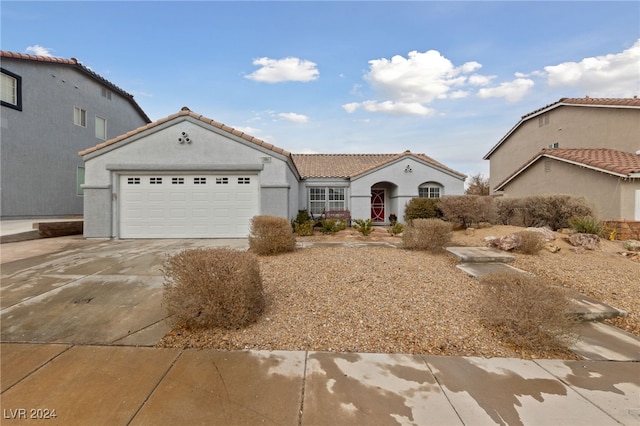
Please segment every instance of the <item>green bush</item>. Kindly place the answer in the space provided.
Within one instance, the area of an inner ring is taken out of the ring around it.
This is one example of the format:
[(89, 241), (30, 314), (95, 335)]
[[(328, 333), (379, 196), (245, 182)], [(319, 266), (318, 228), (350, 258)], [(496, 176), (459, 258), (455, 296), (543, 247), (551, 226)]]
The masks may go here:
[(371, 234), (373, 230), (372, 220), (370, 218), (365, 220), (361, 219), (355, 219), (354, 221), (353, 228), (360, 232), (363, 236), (367, 236)]
[(541, 227), (548, 226), (553, 230), (557, 230), (569, 227), (569, 219), (574, 216), (587, 216), (593, 214), (591, 209), (587, 204), (584, 198), (567, 195), (537, 195), (528, 197), (514, 198), (504, 197), (497, 199), (496, 204), (497, 216), (500, 224), (530, 227)]
[(463, 228), (467, 228), (473, 224), (479, 224), (483, 222), (495, 223), (495, 209), (492, 197), (488, 196), (470, 195), (464, 195), (460, 196), (445, 196), (440, 199), (439, 206), (445, 220), (458, 224)]
[(325, 219), (321, 221), (320, 231), (324, 234), (331, 234), (336, 233), (342, 230), (346, 229), (346, 222), (341, 219)]
[(605, 237), (607, 229), (604, 223), (592, 216), (588, 215), (586, 216), (574, 216), (569, 219), (568, 222), (569, 227), (575, 230), (580, 233), (593, 234), (601, 237)]
[(398, 222), (395, 222), (391, 224), (387, 230), (387, 232), (393, 236), (399, 235), (399, 234), (403, 233), (404, 229), (404, 225)]
[(414, 219), (405, 228), (403, 235), (403, 246), (408, 249), (432, 251), (433, 252), (442, 251), (451, 242), (452, 236), (452, 225), (440, 219)]
[(291, 226), (287, 219), (274, 216), (254, 216), (251, 221), (251, 228), (249, 238), (249, 247), (251, 251), (259, 255), (273, 255), (281, 253), (294, 251), (296, 242)]
[(532, 255), (540, 252), (544, 247), (545, 241), (544, 237), (540, 232), (530, 231), (525, 231), (516, 232), (516, 235), (518, 239), (518, 246), (516, 247), (516, 251), (526, 254)]
[(442, 213), (438, 207), (440, 198), (413, 198), (405, 205), (404, 220), (406, 223), (410, 223), (414, 219), (442, 218)]
[(202, 328), (219, 327), (231, 329), (245, 326), (256, 321), (262, 312), (265, 304), (261, 278), (257, 258), (251, 253), (224, 249), (200, 248), (185, 250), (168, 258), (163, 264), (162, 270), (165, 280), (164, 284), (163, 303), (170, 315), (174, 315), (178, 321), (183, 322), (188, 328)]
[(294, 231), (297, 235), (302, 236), (313, 236), (314, 234), (314, 227), (315, 223), (313, 220), (309, 220), (309, 221), (301, 223), (294, 222)]
[(578, 322), (576, 317), (568, 315), (569, 300), (564, 290), (559, 287), (552, 286), (543, 279), (529, 274), (516, 271), (504, 271), (482, 275), (480, 279), (482, 289), (478, 299), (480, 317), (483, 323), (499, 334), (506, 342), (528, 350), (553, 350), (566, 349), (569, 343), (576, 339), (575, 328)]

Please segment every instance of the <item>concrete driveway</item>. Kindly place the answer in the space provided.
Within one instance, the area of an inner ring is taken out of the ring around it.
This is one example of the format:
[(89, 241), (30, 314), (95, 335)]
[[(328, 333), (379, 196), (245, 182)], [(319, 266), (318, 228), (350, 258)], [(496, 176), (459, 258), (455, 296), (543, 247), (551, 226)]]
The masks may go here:
[(73, 236), (2, 244), (0, 248), (1, 270), (0, 301), (0, 334), (2, 342), (23, 342), (154, 346), (170, 329), (171, 321), (162, 305), (163, 279), (160, 266), (167, 256), (188, 248), (205, 247), (226, 247), (245, 249), (249, 246), (246, 240), (86, 240), (79, 236)]

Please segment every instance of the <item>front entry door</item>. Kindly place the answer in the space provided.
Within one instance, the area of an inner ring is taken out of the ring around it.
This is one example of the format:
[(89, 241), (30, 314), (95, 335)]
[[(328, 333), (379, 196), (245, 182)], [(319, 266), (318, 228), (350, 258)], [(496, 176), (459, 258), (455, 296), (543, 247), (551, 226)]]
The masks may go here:
[(372, 189), (371, 194), (371, 218), (372, 222), (385, 222), (385, 189)]

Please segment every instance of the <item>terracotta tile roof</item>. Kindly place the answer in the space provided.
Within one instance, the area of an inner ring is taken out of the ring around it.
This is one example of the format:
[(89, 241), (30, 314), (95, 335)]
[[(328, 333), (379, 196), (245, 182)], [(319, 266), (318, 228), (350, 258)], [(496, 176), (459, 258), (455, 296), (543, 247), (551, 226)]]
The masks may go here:
[(81, 72), (87, 75), (91, 78), (108, 87), (113, 91), (128, 99), (129, 101), (140, 114), (146, 122), (152, 122), (146, 114), (133, 98), (133, 96), (124, 90), (83, 65), (75, 58), (71, 58), (69, 59), (34, 55), (5, 51), (0, 51), (0, 57), (20, 60), (67, 65), (75, 68)]
[[(542, 157), (550, 158), (580, 166), (586, 167), (622, 177), (640, 177), (640, 160), (640, 155), (628, 152), (602, 148), (596, 149), (581, 149), (558, 148), (554, 149), (543, 149), (515, 172), (497, 185), (495, 189), (498, 190)], [(637, 174), (638, 176), (631, 176)]]
[(557, 107), (563, 105), (594, 106), (625, 107), (635, 107), (640, 108), (640, 100), (637, 95), (632, 98), (592, 98), (587, 96), (584, 98), (562, 98), (558, 101), (533, 111), (522, 116), (523, 119), (533, 115), (535, 115), (541, 111)]
[(484, 155), (483, 159), (487, 160), (524, 122), (543, 112), (562, 106), (579, 106), (594, 107), (617, 108), (640, 108), (640, 100), (637, 95), (632, 98), (592, 98), (588, 97), (582, 98), (562, 98), (558, 101), (537, 109), (522, 116), (520, 120), (490, 149), (488, 153)]
[(352, 178), (404, 157), (413, 157), (460, 177), (465, 179), (466, 175), (449, 168), (424, 154), (415, 154), (408, 151), (400, 154), (291, 154), (294, 162), (302, 178)]
[(83, 156), (95, 152), (101, 149), (121, 141), (135, 135), (158, 126), (162, 124), (180, 117), (184, 117), (188, 116), (207, 124), (225, 131), (250, 142), (285, 156), (290, 157), (290, 153), (262, 140), (249, 135), (241, 131), (210, 119), (193, 112), (188, 107), (183, 107), (180, 112), (169, 116), (133, 130), (127, 133), (106, 141), (95, 146), (79, 152), (78, 155)]

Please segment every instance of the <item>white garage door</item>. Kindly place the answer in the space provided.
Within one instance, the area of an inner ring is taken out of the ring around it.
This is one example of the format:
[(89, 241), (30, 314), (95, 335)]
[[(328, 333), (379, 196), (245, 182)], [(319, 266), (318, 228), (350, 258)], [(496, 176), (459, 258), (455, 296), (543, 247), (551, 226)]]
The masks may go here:
[(248, 236), (251, 218), (259, 213), (258, 175), (210, 175), (174, 175), (158, 174), (156, 175), (121, 175), (119, 195), (120, 201), (120, 238), (244, 238)]

